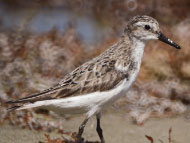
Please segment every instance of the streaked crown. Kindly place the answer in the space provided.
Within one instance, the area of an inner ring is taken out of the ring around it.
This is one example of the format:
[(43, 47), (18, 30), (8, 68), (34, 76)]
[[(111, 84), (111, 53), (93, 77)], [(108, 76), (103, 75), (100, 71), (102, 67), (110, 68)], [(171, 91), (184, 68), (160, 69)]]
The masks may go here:
[(136, 16), (129, 20), (129, 21), (125, 29), (125, 34), (130, 38), (134, 40), (139, 40), (145, 42), (150, 41), (148, 40), (159, 39), (161, 41), (166, 43), (178, 49), (182, 48), (177, 44), (165, 36), (164, 35), (160, 30), (158, 22), (154, 18), (147, 16)]
[(159, 25), (157, 21), (153, 18), (148, 16), (137, 16), (135, 17), (130, 20), (129, 21), (125, 30), (126, 33), (127, 31), (127, 35), (128, 33), (130, 37), (138, 38), (137, 39), (145, 41), (153, 39), (158, 39), (158, 32), (160, 31), (159, 29)]

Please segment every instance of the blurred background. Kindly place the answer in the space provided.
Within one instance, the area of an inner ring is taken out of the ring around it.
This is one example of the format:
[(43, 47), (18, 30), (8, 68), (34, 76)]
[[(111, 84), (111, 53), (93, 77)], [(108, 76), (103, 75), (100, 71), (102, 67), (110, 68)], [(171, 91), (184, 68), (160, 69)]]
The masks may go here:
[[(129, 123), (132, 124), (131, 130), (138, 130), (137, 125), (142, 125), (145, 129), (149, 128), (148, 132), (152, 133), (154, 122), (153, 118), (159, 119), (160, 132), (168, 130), (163, 127), (170, 124), (171, 118), (175, 118), (172, 126), (179, 124), (178, 128), (180, 133), (182, 127), (184, 132), (190, 132), (189, 128), (186, 131), (183, 127), (189, 127), (190, 116), (189, 108), (190, 102), (190, 1), (188, 0), (122, 0), (35, 0), (31, 1), (23, 0), (0, 0), (0, 138), (4, 141), (15, 142), (15, 138), (19, 142), (30, 141), (27, 139), (34, 139), (26, 135), (25, 140), (18, 138), (25, 132), (33, 136), (35, 141), (43, 140), (44, 132), (51, 131), (57, 134), (64, 132), (64, 123), (63, 119), (47, 111), (39, 110), (21, 111), (7, 114), (6, 109), (8, 106), (4, 104), (7, 100), (20, 98), (47, 88), (51, 86), (60, 80), (68, 73), (83, 63), (98, 55), (111, 46), (121, 37), (124, 28), (130, 18), (137, 15), (148, 15), (153, 17), (158, 20), (162, 31), (165, 35), (179, 44), (183, 49), (177, 50), (159, 41), (151, 41), (146, 47), (140, 74), (134, 86), (125, 96), (115, 103), (110, 109), (106, 110), (106, 117), (115, 121), (121, 122), (117, 116), (126, 117), (127, 129)], [(77, 124), (74, 126), (68, 125), (67, 131), (77, 131), (80, 122), (71, 116), (65, 116), (64, 120), (69, 120), (70, 124)], [(93, 139), (96, 134), (92, 133), (91, 128), (95, 126), (95, 122), (91, 122), (87, 136), (89, 140)], [(131, 138), (131, 142), (137, 143), (136, 136), (129, 136), (120, 131), (122, 135)], [(176, 138), (188, 142), (190, 138), (181, 136)], [(115, 141), (125, 142), (125, 137), (121, 141), (121, 136), (117, 135), (118, 137)], [(111, 133), (107, 134), (107, 140), (112, 143), (114, 139), (109, 139)], [(15, 136), (12, 125), (20, 134)], [(40, 135), (33, 132), (33, 130), (41, 131)], [(145, 124), (146, 119), (153, 119)], [(110, 125), (105, 120), (105, 127)], [(121, 124), (119, 128), (124, 127)], [(149, 123), (149, 127), (145, 125)], [(23, 133), (23, 128), (26, 128)], [(114, 113), (110, 112), (112, 109)], [(162, 122), (164, 124), (162, 129)]]

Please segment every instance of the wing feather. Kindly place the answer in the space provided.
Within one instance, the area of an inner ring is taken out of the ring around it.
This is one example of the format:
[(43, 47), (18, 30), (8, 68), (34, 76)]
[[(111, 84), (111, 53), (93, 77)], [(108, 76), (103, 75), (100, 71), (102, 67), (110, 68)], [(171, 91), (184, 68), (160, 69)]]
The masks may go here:
[[(70, 74), (66, 75), (64, 79), (54, 86), (39, 93), (37, 93), (27, 97), (19, 99), (15, 101), (9, 101), (6, 103), (13, 103), (11, 104), (18, 103), (24, 104), (27, 103), (32, 103), (38, 101), (55, 99), (60, 98), (66, 98), (68, 97), (82, 95), (94, 92), (101, 91), (106, 91), (111, 89), (115, 86), (122, 80), (127, 76), (121, 71), (115, 68), (115, 66), (118, 57), (112, 58), (114, 57), (109, 56), (109, 51), (111, 55), (112, 54), (115, 47), (113, 45), (113, 47), (106, 51), (101, 55), (82, 65), (77, 68), (72, 72)], [(128, 60), (127, 58), (126, 63)]]

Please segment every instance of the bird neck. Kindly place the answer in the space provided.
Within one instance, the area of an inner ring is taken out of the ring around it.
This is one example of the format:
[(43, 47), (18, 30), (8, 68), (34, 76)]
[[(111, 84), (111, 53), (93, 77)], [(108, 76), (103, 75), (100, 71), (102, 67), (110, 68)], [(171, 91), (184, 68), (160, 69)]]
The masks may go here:
[(131, 55), (132, 57), (137, 55), (141, 57), (139, 58), (142, 58), (144, 52), (145, 44), (146, 46), (146, 41), (143, 41), (135, 37), (132, 37), (128, 35), (124, 35), (122, 38), (125, 43), (129, 43), (129, 45), (125, 47), (128, 49), (130, 48), (131, 50)]
[(116, 49), (118, 54), (115, 55), (117, 59), (116, 65), (117, 69), (124, 72), (128, 72), (130, 68), (131, 73), (133, 70), (134, 72), (136, 68), (138, 72), (139, 71), (143, 55), (144, 51), (145, 43), (139, 40), (135, 39), (131, 39), (131, 38), (127, 36), (123, 36), (121, 41), (118, 43), (120, 43), (118, 47)]

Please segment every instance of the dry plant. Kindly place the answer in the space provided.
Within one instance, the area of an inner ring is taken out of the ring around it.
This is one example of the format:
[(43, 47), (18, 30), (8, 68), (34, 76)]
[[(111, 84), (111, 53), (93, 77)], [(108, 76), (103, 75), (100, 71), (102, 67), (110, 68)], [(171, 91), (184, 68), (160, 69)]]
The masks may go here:
[[(172, 134), (172, 128), (170, 128), (168, 132), (168, 143), (172, 143), (171, 132)], [(153, 137), (146, 135), (145, 136), (150, 142), (151, 143), (155, 143)], [(161, 143), (164, 143), (161, 139), (157, 140)]]
[[(126, 0), (122, 0), (118, 3), (114, 1), (107, 0), (103, 1), (87, 1), (83, 0), (73, 1), (67, 0), (63, 2), (59, 0), (51, 1), (31, 1), (40, 5), (45, 5), (49, 7), (64, 6), (79, 15), (82, 13), (89, 15), (98, 22), (100, 27), (110, 26), (115, 33), (108, 38), (102, 43), (95, 45), (91, 45), (93, 49), (89, 50), (87, 46), (82, 42), (78, 36), (75, 28), (70, 25), (62, 35), (55, 28), (49, 32), (39, 35), (32, 34), (26, 31), (0, 32), (0, 101), (1, 105), (0, 124), (7, 120), (13, 125), (19, 125), (26, 128), (49, 131), (53, 131), (57, 128), (60, 133), (64, 132), (58, 122), (45, 121), (45, 119), (39, 119), (35, 112), (31, 111), (23, 111), (12, 113), (8, 117), (6, 111), (7, 105), (2, 104), (9, 99), (17, 99), (23, 97), (28, 96), (28, 93), (33, 93), (51, 86), (62, 78), (73, 69), (88, 60), (100, 54), (107, 48), (117, 41), (116, 35), (117, 35), (128, 18), (139, 13), (151, 15), (160, 21), (161, 25), (163, 25), (162, 29), (167, 36), (176, 41), (182, 46), (182, 50), (177, 51), (160, 42), (155, 41), (148, 44), (143, 61), (139, 77), (134, 87), (128, 92), (126, 96), (113, 105), (118, 108), (124, 108), (134, 119), (137, 124), (143, 124), (145, 120), (152, 116), (156, 117), (165, 116), (171, 116), (183, 113), (189, 109), (190, 101), (190, 47), (190, 22), (187, 18), (187, 14), (190, 9), (189, 2), (184, 0), (180, 1), (174, 0), (165, 1), (165, 0), (150, 2), (149, 0), (143, 0), (138, 3), (138, 10), (130, 11)], [(12, 5), (21, 7), (30, 3), (25, 3), (21, 0), (12, 1), (8, 0), (4, 1), (10, 9)], [(47, 141), (51, 143), (52, 139), (47, 135)], [(167, 13), (169, 16), (162, 16)]]
[[(49, 135), (45, 134), (45, 136), (47, 140), (46, 142), (41, 142), (40, 140), (40, 143), (77, 143), (77, 133), (73, 132), (75, 133), (69, 133), (71, 132), (67, 133), (63, 133), (62, 135), (62, 138), (60, 138), (52, 139)], [(84, 141), (84, 140), (83, 138), (83, 143), (101, 143), (97, 141)]]

